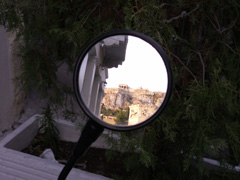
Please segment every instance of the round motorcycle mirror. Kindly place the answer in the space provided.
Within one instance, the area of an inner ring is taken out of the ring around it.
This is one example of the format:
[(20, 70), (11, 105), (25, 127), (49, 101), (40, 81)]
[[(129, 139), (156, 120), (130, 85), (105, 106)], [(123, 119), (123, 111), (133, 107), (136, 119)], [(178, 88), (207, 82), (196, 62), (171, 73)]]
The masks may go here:
[(75, 94), (78, 102), (84, 112), (88, 115), (89, 119), (83, 129), (80, 137), (74, 148), (71, 156), (59, 175), (58, 180), (65, 180), (74, 165), (77, 161), (87, 150), (90, 146), (101, 134), (105, 128), (120, 131), (125, 131), (134, 130), (143, 127), (158, 117), (165, 107), (170, 97), (172, 86), (172, 75), (170, 65), (166, 55), (159, 44), (149, 37), (143, 34), (133, 31), (121, 30), (119, 31), (114, 31), (103, 34), (93, 40), (88, 44), (79, 57), (75, 66), (73, 82)]
[(105, 33), (91, 41), (82, 52), (77, 61), (74, 72), (74, 89), (77, 100), (79, 104), (88, 117), (104, 127), (112, 130), (123, 131), (127, 131), (137, 129), (142, 127), (153, 121), (157, 117), (158, 117), (165, 107), (170, 97), (172, 86), (172, 75), (170, 65), (167, 57), (160, 45), (151, 38), (143, 34), (134, 31), (124, 30), (119, 30)]

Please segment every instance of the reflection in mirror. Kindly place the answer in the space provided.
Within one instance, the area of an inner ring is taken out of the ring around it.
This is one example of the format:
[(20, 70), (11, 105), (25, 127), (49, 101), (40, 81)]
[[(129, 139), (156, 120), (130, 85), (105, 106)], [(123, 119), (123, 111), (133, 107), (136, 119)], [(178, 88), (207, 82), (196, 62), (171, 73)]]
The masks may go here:
[(129, 126), (138, 124), (146, 120), (150, 117), (157, 111), (164, 99), (167, 90), (168, 82), (168, 78), (166, 68), (161, 56), (150, 44), (139, 38), (133, 36), (121, 35), (106, 38), (94, 45), (85, 56), (80, 68), (79, 75), (79, 88), (81, 96), (85, 104), (93, 114), (103, 121), (107, 123), (119, 126)]

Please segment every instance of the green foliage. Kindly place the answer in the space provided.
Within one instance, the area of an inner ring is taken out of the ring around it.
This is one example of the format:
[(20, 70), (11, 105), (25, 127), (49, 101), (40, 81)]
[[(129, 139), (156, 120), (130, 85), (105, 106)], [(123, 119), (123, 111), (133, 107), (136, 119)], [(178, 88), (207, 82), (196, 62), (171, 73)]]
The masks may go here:
[(101, 108), (101, 114), (103, 114), (107, 116), (116, 116), (116, 115), (119, 111), (118, 110), (110, 109), (106, 109), (106, 106), (105, 108), (104, 103)]
[(129, 115), (129, 108), (125, 108), (127, 109), (121, 109), (117, 112), (115, 122), (118, 124), (127, 124)]
[(44, 109), (44, 113), (41, 115), (43, 116), (39, 116), (38, 119), (39, 120), (41, 125), (39, 129), (39, 132), (43, 132), (44, 138), (44, 144), (46, 147), (50, 147), (54, 152), (56, 152), (58, 148), (59, 134), (59, 132), (55, 124), (55, 120), (53, 118), (53, 114), (49, 105)]
[[(240, 174), (223, 168), (216, 170), (208, 169), (203, 162), (203, 156), (219, 160), (222, 164), (227, 163), (234, 166), (240, 163), (240, 124), (239, 120), (240, 114), (240, 65), (239, 61), (240, 55), (240, 4), (238, 0), (213, 0), (209, 1), (203, 0), (196, 1), (182, 0), (177, 1), (169, 0), (121, 0), (67, 1), (32, 1), (24, 0), (22, 1), (0, 1), (0, 21), (8, 30), (15, 31), (18, 37), (25, 42), (19, 52), (22, 62), (23, 72), (19, 79), (27, 91), (35, 90), (41, 93), (44, 97), (48, 98), (55, 109), (65, 106), (65, 102), (73, 99), (71, 88), (58, 82), (56, 72), (62, 64), (67, 64), (69, 71), (72, 71), (77, 55), (88, 41), (103, 32), (115, 29), (131, 29), (147, 34), (162, 45), (168, 56), (173, 69), (174, 85), (172, 96), (168, 106), (160, 117), (151, 125), (141, 130), (129, 133), (110, 133), (106, 140), (113, 148), (129, 153), (124, 164), (131, 174), (130, 179), (239, 179)], [(74, 112), (69, 110), (66, 117), (74, 117)], [(108, 155), (114, 157), (114, 153)]]

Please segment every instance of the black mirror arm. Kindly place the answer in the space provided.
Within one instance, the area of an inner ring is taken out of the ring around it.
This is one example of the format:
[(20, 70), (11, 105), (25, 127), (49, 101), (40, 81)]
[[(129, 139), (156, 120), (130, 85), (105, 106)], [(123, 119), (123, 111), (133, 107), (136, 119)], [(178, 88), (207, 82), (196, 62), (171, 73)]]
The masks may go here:
[(76, 145), (75, 146), (71, 156), (66, 165), (65, 165), (58, 178), (58, 180), (65, 180), (67, 176), (71, 170), (74, 165), (80, 157), (84, 155), (84, 154), (88, 149), (93, 142), (101, 135), (104, 129), (103, 127), (94, 121), (93, 120), (89, 120), (86, 124)]

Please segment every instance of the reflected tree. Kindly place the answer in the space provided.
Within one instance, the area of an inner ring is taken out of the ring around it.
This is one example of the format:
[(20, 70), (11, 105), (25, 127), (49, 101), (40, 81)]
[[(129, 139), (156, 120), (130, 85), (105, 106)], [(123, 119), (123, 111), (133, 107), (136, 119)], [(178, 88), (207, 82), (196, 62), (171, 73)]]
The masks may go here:
[(125, 109), (120, 108), (120, 109), (116, 115), (116, 119), (115, 120), (116, 124), (123, 125), (124, 125), (128, 124), (129, 110), (129, 108), (123, 108)]

